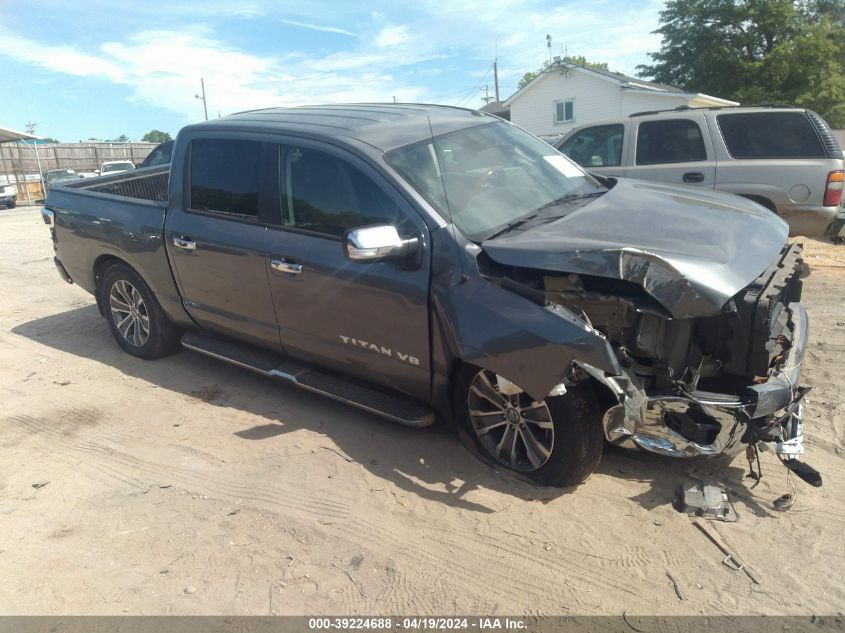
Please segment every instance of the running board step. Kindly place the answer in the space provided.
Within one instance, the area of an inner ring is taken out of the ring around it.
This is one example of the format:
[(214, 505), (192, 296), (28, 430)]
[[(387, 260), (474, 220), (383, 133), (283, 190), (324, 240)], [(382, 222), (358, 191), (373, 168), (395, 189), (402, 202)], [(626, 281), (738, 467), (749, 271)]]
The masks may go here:
[(434, 412), (427, 406), (408, 397), (386, 393), (352, 381), (344, 377), (315, 369), (305, 364), (271, 352), (193, 332), (182, 335), (181, 344), (185, 348), (244, 368), (263, 375), (288, 381), (303, 390), (319, 394), (410, 427), (419, 428), (430, 426), (434, 421)]

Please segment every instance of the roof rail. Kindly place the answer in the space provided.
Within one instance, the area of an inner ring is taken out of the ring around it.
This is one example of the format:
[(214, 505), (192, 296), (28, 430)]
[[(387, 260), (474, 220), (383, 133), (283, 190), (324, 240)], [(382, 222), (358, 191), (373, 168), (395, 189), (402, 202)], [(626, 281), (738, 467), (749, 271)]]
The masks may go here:
[(693, 107), (686, 105), (679, 106), (671, 109), (654, 110), (637, 112), (629, 115), (629, 118), (670, 112), (702, 110), (720, 110), (742, 108), (795, 108), (799, 107), (789, 104), (765, 103), (759, 104), (746, 104), (731, 106), (709, 106)]

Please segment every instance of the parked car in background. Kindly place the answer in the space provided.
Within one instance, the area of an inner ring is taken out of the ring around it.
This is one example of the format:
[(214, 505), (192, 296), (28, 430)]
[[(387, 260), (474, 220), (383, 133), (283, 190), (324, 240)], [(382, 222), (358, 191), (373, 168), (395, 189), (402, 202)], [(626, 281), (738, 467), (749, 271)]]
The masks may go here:
[(464, 109), (427, 105), (360, 104), (246, 112), (182, 129), (170, 165), (54, 187), (42, 215), (50, 227), (60, 276), (92, 293), (118, 344), (130, 355), (152, 360), (184, 347), (415, 427), (431, 425), (435, 411), (464, 430), (481, 458), (546, 485), (574, 485), (587, 477), (599, 463), (605, 441), (676, 457), (717, 454), (741, 444), (773, 443), (788, 467), (803, 476), (795, 457), (803, 453), (800, 369), (807, 340), (808, 317), (801, 303), (801, 246), (787, 243), (787, 224), (755, 203), (719, 192), (622, 179), (603, 184), (543, 142), (498, 117)]
[(81, 176), (72, 169), (56, 169), (47, 171), (44, 175), (45, 183), (48, 190), (53, 186), (58, 183), (81, 178)]
[(146, 158), (140, 163), (139, 168), (143, 168), (153, 166), (166, 164), (170, 164), (174, 141), (172, 140), (170, 141), (166, 141), (156, 146)]
[(7, 185), (0, 185), (0, 205), (10, 209), (16, 207), (17, 187), (14, 185), (5, 184)]
[(103, 162), (100, 171), (100, 175), (113, 174), (136, 169), (135, 164), (127, 160), (121, 161), (109, 161)]
[(638, 113), (627, 117), (578, 127), (551, 144), (580, 165), (597, 175), (634, 178), (716, 189), (740, 195), (761, 204), (786, 220), (793, 235), (837, 237), (845, 233), (845, 207), (842, 199), (845, 170), (842, 151), (828, 124), (811, 110), (787, 107), (732, 107), (699, 109), (681, 108), (667, 111)]

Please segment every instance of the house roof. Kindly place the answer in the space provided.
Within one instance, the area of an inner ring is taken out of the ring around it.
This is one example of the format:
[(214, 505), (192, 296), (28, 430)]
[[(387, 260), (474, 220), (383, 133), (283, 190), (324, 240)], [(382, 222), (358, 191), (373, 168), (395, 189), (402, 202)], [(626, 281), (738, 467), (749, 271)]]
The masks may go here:
[(640, 91), (655, 94), (663, 94), (677, 96), (686, 96), (703, 98), (727, 105), (737, 105), (735, 102), (699, 93), (688, 92), (675, 86), (653, 82), (619, 73), (585, 66), (564, 60), (560, 60), (553, 63), (545, 69), (536, 77), (525, 86), (512, 95), (502, 104), (508, 108), (514, 100), (524, 95), (526, 91), (547, 76), (557, 71), (573, 70), (586, 73), (605, 80), (618, 83), (622, 89)]
[(510, 114), (509, 110), (505, 106), (503, 101), (490, 101), (478, 110), (480, 111), (498, 116), (507, 120), (509, 120)]

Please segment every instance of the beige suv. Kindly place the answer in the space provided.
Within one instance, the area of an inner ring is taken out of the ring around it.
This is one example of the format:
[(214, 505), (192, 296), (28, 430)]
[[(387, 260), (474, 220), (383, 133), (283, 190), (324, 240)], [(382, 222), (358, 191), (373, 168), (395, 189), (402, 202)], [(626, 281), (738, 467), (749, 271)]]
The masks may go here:
[(843, 154), (827, 123), (817, 114), (809, 110), (787, 107), (733, 107), (697, 109), (685, 108), (634, 114), (626, 118), (585, 125), (574, 129), (552, 145), (596, 175), (634, 178), (710, 188), (737, 194), (753, 200), (779, 214), (789, 224), (792, 235), (840, 237), (845, 234), (845, 208), (842, 195), (845, 178)]

